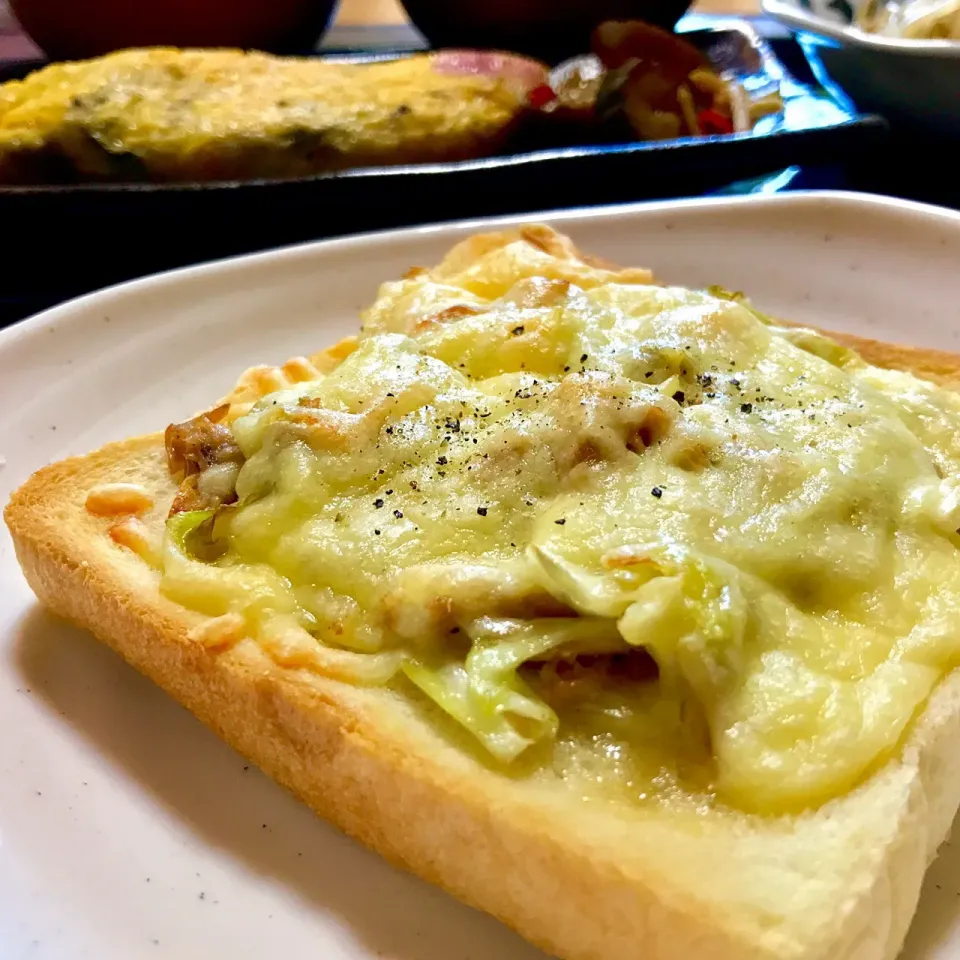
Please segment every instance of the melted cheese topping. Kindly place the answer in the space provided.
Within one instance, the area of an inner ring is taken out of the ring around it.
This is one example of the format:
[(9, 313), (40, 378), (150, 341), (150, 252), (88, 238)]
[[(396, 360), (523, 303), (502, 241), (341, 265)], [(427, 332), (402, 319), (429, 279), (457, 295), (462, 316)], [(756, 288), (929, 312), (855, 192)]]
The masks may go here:
[[(711, 793), (746, 809), (775, 812), (818, 804), (849, 789), (895, 749), (912, 717), (960, 654), (956, 623), (960, 598), (960, 397), (904, 373), (879, 370), (810, 331), (778, 329), (737, 299), (646, 283), (641, 273), (617, 274), (518, 238), (454, 252), (441, 268), (386, 285), (366, 316), (358, 347), (332, 374), (268, 396), (233, 425), (246, 459), (237, 483), (240, 505), (222, 512), (215, 529), (227, 552), (216, 564), (168, 564), (166, 592), (209, 613), (241, 610), (261, 640), (287, 664), (312, 666), (319, 648), (375, 657), (378, 681), (397, 668), (504, 764), (639, 798), (668, 784)], [(636, 649), (653, 654), (657, 676), (620, 669)]]

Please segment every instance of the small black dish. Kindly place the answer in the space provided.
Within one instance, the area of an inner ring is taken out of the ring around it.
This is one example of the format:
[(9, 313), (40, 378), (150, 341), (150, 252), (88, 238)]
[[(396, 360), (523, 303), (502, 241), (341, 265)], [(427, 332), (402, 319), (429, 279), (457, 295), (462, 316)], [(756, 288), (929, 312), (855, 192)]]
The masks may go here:
[(690, 6), (691, 0), (455, 0), (402, 0), (405, 11), (414, 25), (433, 47), (471, 47), (508, 50), (527, 54), (553, 64), (589, 49), (591, 31), (599, 23), (610, 20), (639, 20), (671, 31)]

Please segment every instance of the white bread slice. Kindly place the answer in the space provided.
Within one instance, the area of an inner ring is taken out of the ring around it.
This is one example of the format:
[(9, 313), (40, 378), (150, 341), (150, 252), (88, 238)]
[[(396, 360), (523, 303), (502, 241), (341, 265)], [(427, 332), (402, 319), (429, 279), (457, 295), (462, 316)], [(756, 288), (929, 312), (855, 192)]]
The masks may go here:
[[(278, 667), (251, 639), (219, 650), (196, 639), (205, 618), (165, 599), (158, 593), (158, 575), (134, 553), (110, 539), (111, 520), (95, 517), (84, 507), (88, 491), (104, 483), (134, 482), (150, 490), (156, 505), (141, 519), (157, 538), (176, 487), (167, 470), (161, 434), (113, 444), (41, 470), (15, 493), (4, 513), (25, 575), (42, 603), (92, 633), (167, 691), (218, 734), (319, 813), (382, 855), (497, 917), (543, 948), (569, 960), (884, 960), (896, 957), (914, 911), (922, 878), (960, 803), (960, 672), (944, 679), (918, 720), (902, 753), (850, 794), (802, 817), (766, 818), (690, 808), (587, 802), (555, 784), (515, 780), (487, 768), (447, 730), (431, 723), (402, 695), (385, 689), (356, 687), (305, 671)], [(960, 357), (840, 337), (875, 364), (907, 369), (950, 386), (960, 385)], [(247, 402), (275, 385), (269, 371), (247, 379), (233, 402)], [(297, 377), (297, 365), (276, 374)]]

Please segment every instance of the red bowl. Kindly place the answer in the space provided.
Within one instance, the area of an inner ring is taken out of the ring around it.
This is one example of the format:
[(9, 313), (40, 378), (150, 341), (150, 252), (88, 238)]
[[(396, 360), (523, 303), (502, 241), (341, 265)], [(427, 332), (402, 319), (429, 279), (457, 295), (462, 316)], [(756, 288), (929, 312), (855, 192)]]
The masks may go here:
[(310, 52), (327, 29), (338, 0), (131, 0), (10, 0), (10, 6), (25, 31), (50, 58), (56, 60), (89, 58), (123, 48), (151, 46), (203, 47), (232, 47), (261, 50), (282, 54)]

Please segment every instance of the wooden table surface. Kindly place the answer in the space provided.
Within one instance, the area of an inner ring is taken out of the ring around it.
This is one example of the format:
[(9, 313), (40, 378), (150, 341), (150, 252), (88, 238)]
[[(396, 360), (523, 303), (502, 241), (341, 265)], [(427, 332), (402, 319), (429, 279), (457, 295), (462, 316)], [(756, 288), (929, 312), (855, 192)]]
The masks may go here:
[[(398, 24), (406, 22), (402, 8), (397, 0), (342, 0), (336, 22), (343, 25)], [(698, 12), (728, 14), (759, 14), (759, 0), (699, 0), (694, 7)]]

